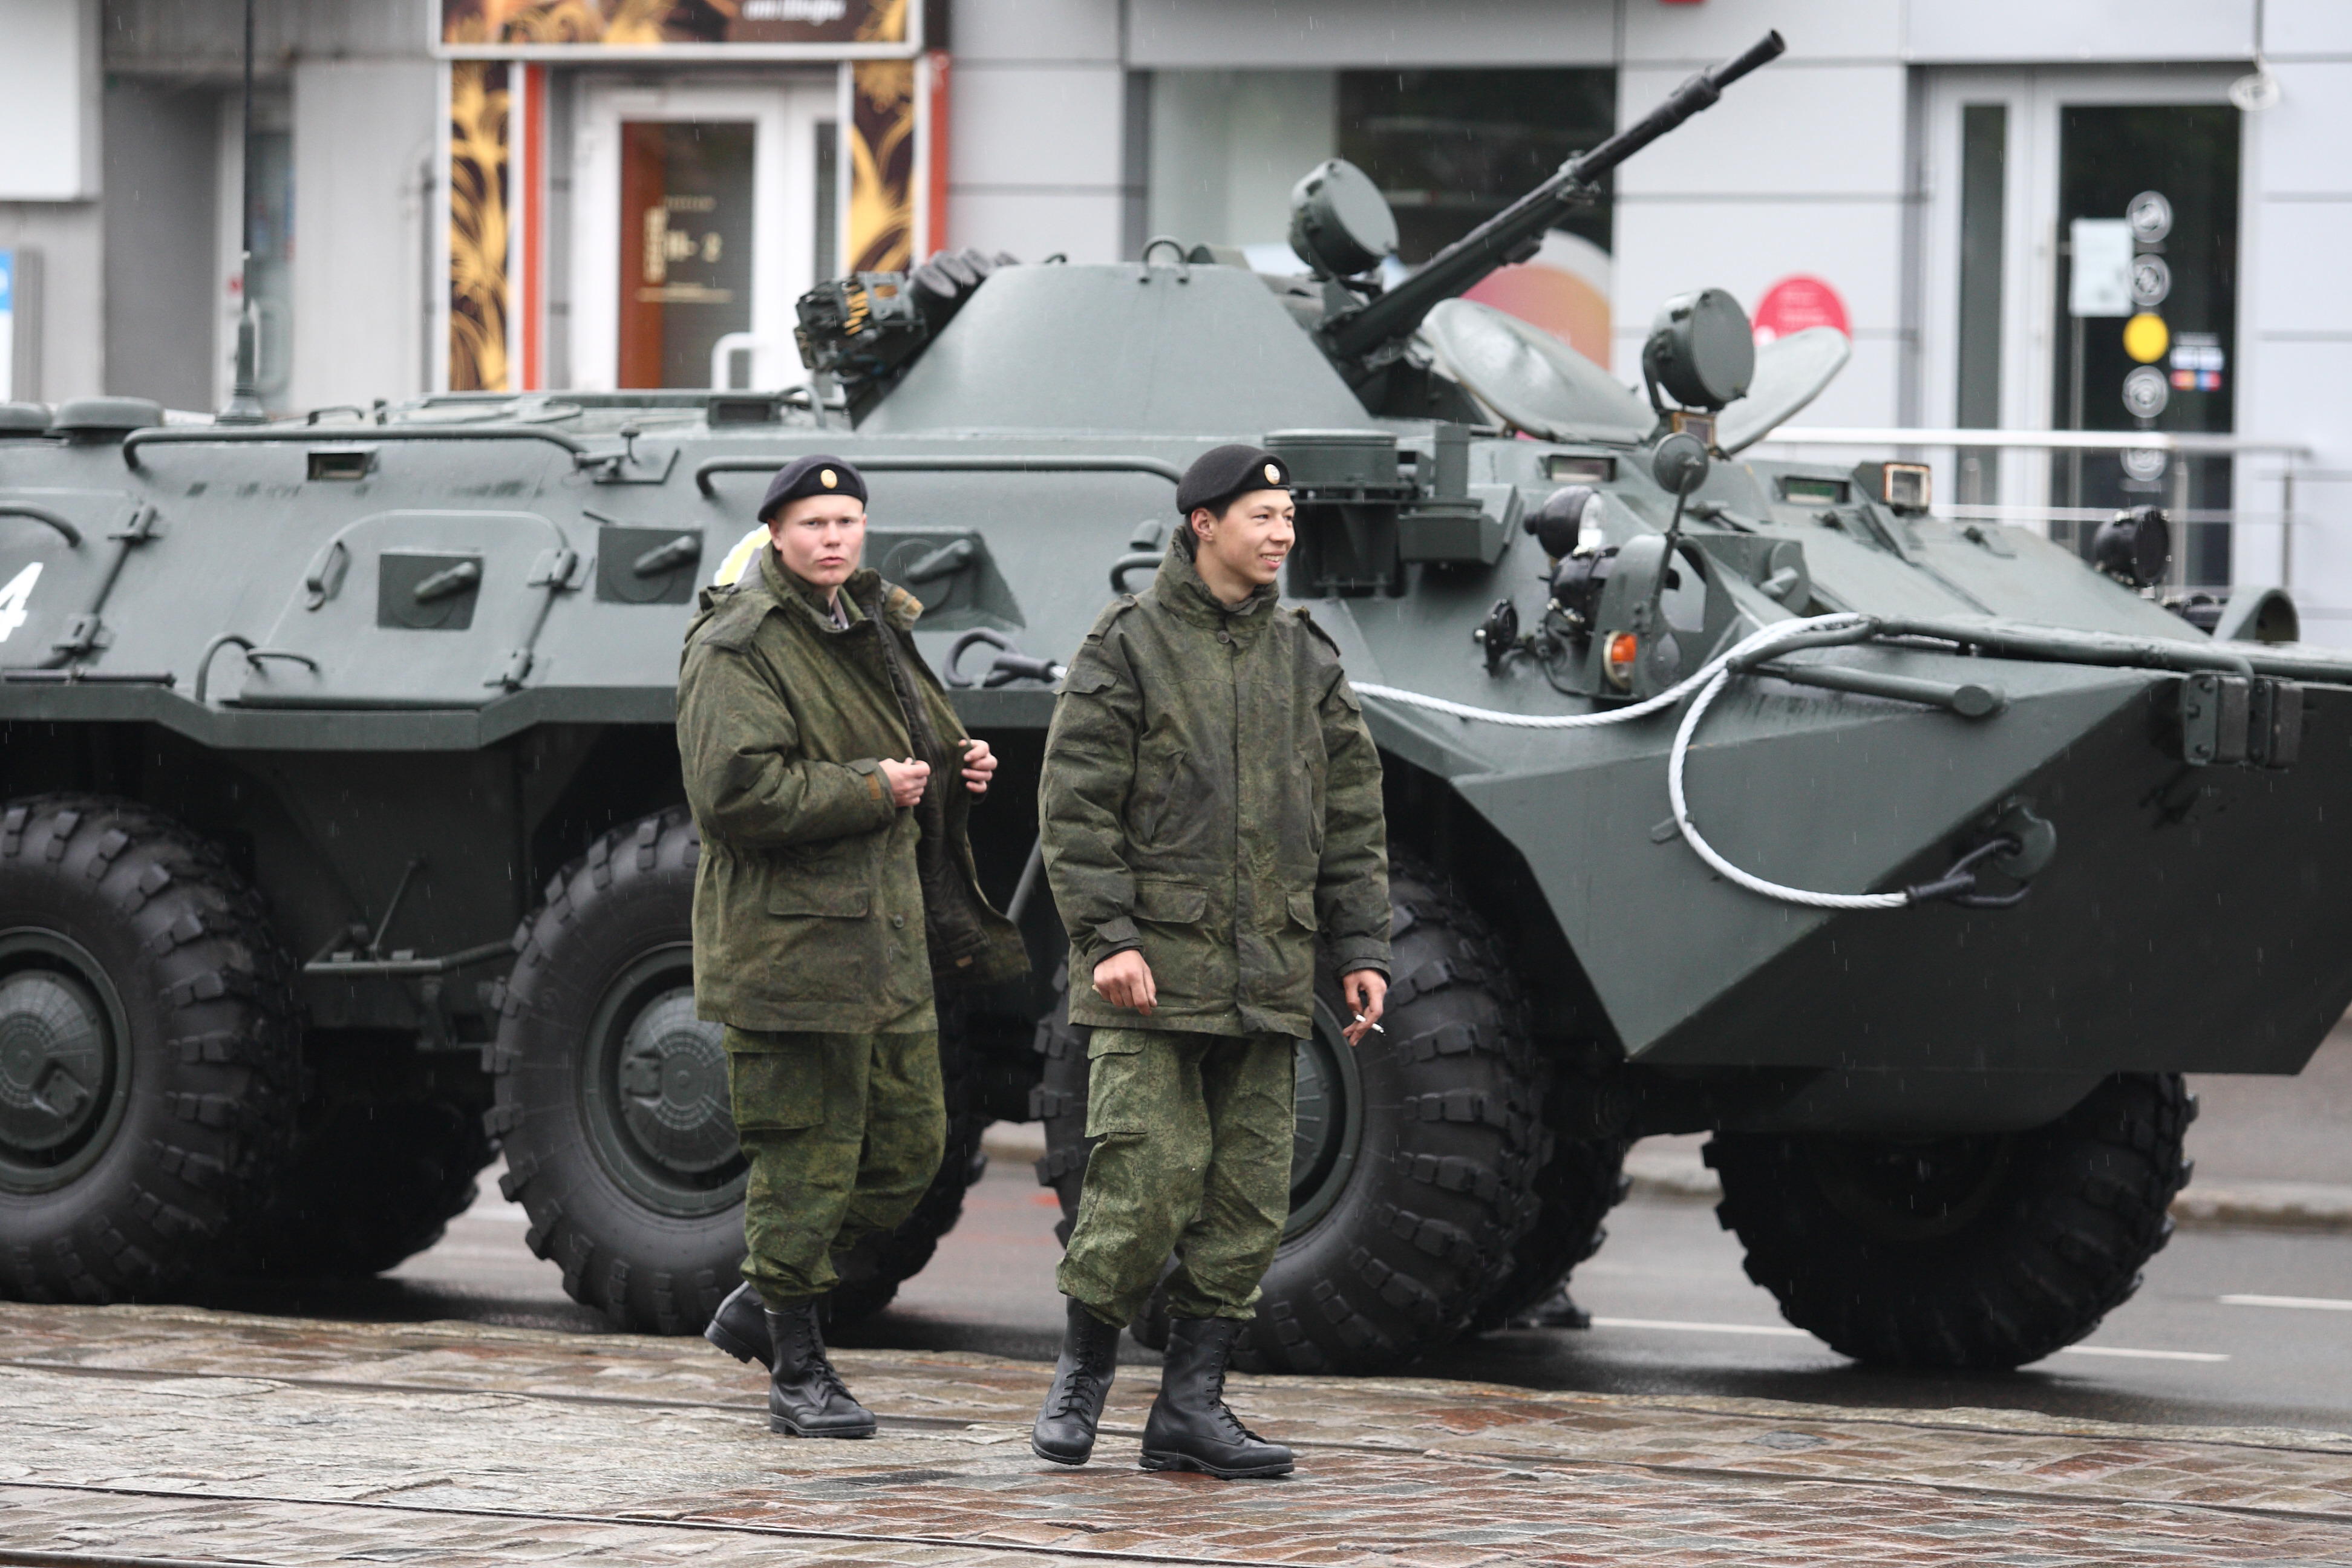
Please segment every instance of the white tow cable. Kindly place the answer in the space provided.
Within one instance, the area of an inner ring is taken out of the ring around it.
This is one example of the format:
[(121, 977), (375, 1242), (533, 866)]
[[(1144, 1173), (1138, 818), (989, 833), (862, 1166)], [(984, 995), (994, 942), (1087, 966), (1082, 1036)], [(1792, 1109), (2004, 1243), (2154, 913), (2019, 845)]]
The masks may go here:
[(1675, 822), (1684, 839), (1699, 858), (1727, 879), (1762, 896), (1801, 906), (1833, 910), (1888, 910), (1907, 907), (1915, 901), (1910, 891), (1874, 894), (1837, 894), (1791, 888), (1759, 878), (1732, 864), (1701, 837), (1689, 813), (1685, 786), (1685, 765), (1691, 741), (1706, 711), (1722, 689), (1732, 671), (1727, 668), (1716, 670), (1681, 721), (1669, 754), (1667, 784)]
[(1786, 644), (1801, 643), (1813, 647), (1864, 639), (1874, 632), (1878, 623), (1867, 615), (1839, 613), (1776, 623), (1757, 632), (1703, 666), (1691, 676), (1650, 699), (1622, 708), (1587, 714), (1554, 715), (1522, 714), (1480, 708), (1384, 685), (1358, 684), (1356, 693), (1468, 721), (1533, 730), (1569, 730), (1592, 728), (1633, 721), (1672, 707), (1737, 662), (1759, 662)]
[(1633, 721), (1674, 706), (1696, 690), (1698, 694), (1679, 725), (1669, 754), (1668, 786), (1675, 823), (1681, 836), (1704, 862), (1729, 880), (1761, 896), (1811, 908), (1838, 910), (1889, 910), (1907, 907), (1916, 900), (1911, 891), (1874, 894), (1838, 894), (1791, 888), (1756, 876), (1730, 863), (1704, 838), (1691, 818), (1684, 784), (1690, 742), (1706, 712), (1736, 669), (1759, 663), (1791, 643), (1815, 647), (1864, 640), (1875, 631), (1878, 622), (1864, 615), (1843, 613), (1781, 622), (1758, 631), (1682, 681), (1654, 697), (1624, 708), (1582, 715), (1526, 715), (1483, 709), (1381, 685), (1356, 686), (1358, 694), (1465, 720), (1523, 729), (1572, 730)]

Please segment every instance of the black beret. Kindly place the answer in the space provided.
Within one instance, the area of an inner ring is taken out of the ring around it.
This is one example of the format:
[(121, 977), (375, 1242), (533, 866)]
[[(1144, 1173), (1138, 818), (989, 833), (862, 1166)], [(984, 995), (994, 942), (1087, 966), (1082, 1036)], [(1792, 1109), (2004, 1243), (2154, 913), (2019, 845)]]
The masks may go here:
[(1217, 510), (1239, 495), (1258, 489), (1290, 489), (1291, 482), (1286, 465), (1279, 457), (1260, 447), (1236, 444), (1217, 447), (1202, 455), (1189, 467), (1178, 487), (1176, 500), (1178, 513), (1187, 517), (1197, 508)]
[(814, 454), (796, 458), (778, 471), (769, 486), (756, 515), (764, 523), (784, 504), (804, 497), (824, 495), (849, 495), (865, 503), (869, 499), (865, 481), (856, 468), (839, 458), (822, 454)]

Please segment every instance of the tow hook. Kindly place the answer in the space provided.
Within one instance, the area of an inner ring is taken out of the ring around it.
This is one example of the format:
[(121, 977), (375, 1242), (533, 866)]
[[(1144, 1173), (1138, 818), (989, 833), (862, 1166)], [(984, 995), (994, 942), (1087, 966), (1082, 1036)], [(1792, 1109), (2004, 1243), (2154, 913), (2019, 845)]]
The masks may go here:
[[(2034, 813), (2029, 800), (2014, 796), (1996, 807), (1987, 829), (1990, 836), (1968, 850), (1937, 879), (1905, 889), (1910, 903), (1941, 900), (1969, 909), (2007, 909), (2021, 903), (2031, 890), (2032, 880), (2054, 857), (2056, 839), (2055, 826)], [(2010, 892), (1997, 893), (1983, 891), (1979, 877), (1987, 868), (2018, 883)]]

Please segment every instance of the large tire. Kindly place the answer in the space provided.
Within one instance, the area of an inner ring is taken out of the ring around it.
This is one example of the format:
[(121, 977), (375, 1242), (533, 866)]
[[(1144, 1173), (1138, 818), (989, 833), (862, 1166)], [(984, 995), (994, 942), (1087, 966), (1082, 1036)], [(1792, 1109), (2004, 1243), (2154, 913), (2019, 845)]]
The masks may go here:
[(2084, 1337), (2138, 1288), (2141, 1268), (2170, 1237), (2169, 1204), (2189, 1177), (2182, 1142), (2196, 1105), (2178, 1074), (2112, 1077), (2057, 1121), (2028, 1132), (1915, 1142), (1717, 1133), (1705, 1152), (1725, 1187), (1718, 1217), (1745, 1245), (1748, 1277), (1775, 1294), (1787, 1319), (1860, 1363), (1927, 1369), (2009, 1369), (2038, 1360)]
[(279, 1278), (357, 1278), (381, 1273), (439, 1242), (450, 1220), (468, 1209), (479, 1194), (475, 1177), (495, 1157), (478, 1095), (440, 1079), (476, 1073), (472, 1062), (425, 1059), (403, 1063), (399, 1081), (369, 1099), (305, 1104), (299, 1134), (274, 1182), (271, 1200), (248, 1232), (236, 1264), (241, 1271)]
[[(1394, 978), (1382, 1033), (1352, 1053), (1337, 1033), (1344, 1015), (1336, 976), (1326, 973), (1318, 985), (1315, 1038), (1301, 1042), (1292, 1216), (1236, 1364), (1273, 1371), (1368, 1373), (1393, 1367), (1454, 1337), (1492, 1287), (1538, 1211), (1532, 1187), (1550, 1138), (1541, 1120), (1542, 1067), (1531, 1046), (1518, 990), (1486, 927), (1434, 874), (1401, 863), (1392, 872)], [(1045, 1073), (1034, 1102), (1045, 1123), (1048, 1150), (1038, 1177), (1061, 1197), (1066, 1240), (1086, 1169), (1087, 1032), (1066, 1022), (1066, 973), (1056, 978), (1063, 995), (1038, 1030)], [(1149, 1342), (1161, 1331), (1157, 1303), (1137, 1330)]]
[(1594, 1255), (1606, 1239), (1605, 1217), (1630, 1187), (1622, 1166), (1630, 1145), (1622, 1141), (1554, 1136), (1551, 1155), (1536, 1176), (1533, 1192), (1539, 1209), (1537, 1219), (1513, 1247), (1511, 1269), (1476, 1310), (1472, 1326), (1481, 1332), (1504, 1327), (1510, 1319), (1564, 1289), (1575, 1268)]
[(187, 1289), (215, 1262), (218, 1244), (257, 1213), (290, 1134), (299, 1032), (291, 962), (269, 926), (260, 900), (215, 847), (155, 813), (125, 802), (78, 795), (14, 801), (0, 812), (0, 1292), (23, 1300), (104, 1302), (165, 1298)]
[[(488, 1128), (502, 1139), (508, 1169), (501, 1189), (529, 1212), (528, 1245), (562, 1268), (564, 1289), (624, 1329), (667, 1333), (698, 1332), (740, 1278), (745, 1167), (732, 1125), (721, 1027), (696, 1019), (692, 996), (691, 897), (699, 841), (688, 813), (675, 807), (605, 835), (549, 883), (545, 902), (516, 932), (517, 963), (498, 994), (499, 1032), (484, 1060), (499, 1084)], [(963, 1191), (977, 1173), (978, 1125), (950, 1104), (950, 1154), (915, 1216), (888, 1237), (866, 1244), (847, 1261), (845, 1287), (828, 1310), (844, 1322), (884, 1306), (960, 1215)], [(954, 1084), (971, 1075), (953, 1076), (960, 1051), (945, 1052)]]

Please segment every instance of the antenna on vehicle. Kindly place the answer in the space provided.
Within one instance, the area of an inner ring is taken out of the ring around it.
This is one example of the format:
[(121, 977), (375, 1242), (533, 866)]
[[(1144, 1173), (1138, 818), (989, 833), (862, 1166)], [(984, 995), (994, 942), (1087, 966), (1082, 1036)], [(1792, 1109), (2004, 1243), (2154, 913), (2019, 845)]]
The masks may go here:
[(255, 198), (255, 145), (253, 118), (255, 37), (255, 0), (244, 0), (242, 134), (242, 172), (239, 297), (240, 301), (233, 384), (229, 400), (216, 416), (218, 424), (265, 424), (268, 416), (259, 399), (257, 386), (257, 315), (251, 297), (250, 283)]

